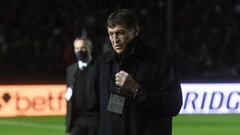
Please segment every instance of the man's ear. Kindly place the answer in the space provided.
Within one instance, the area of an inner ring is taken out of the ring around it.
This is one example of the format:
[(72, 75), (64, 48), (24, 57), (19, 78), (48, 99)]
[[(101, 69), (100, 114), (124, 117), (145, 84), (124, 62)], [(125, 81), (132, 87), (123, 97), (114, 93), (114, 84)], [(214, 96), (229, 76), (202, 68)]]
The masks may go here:
[(138, 36), (139, 32), (139, 27), (137, 27), (135, 31), (135, 37)]

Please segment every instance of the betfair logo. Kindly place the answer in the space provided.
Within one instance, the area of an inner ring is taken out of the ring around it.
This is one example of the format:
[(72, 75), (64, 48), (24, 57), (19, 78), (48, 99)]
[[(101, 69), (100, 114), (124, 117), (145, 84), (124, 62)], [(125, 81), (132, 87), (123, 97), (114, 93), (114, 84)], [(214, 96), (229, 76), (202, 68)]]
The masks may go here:
[(11, 100), (11, 97), (9, 93), (5, 93), (1, 96), (0, 103), (0, 109), (7, 103)]
[(51, 85), (48, 84), (44, 85), (0, 85), (0, 117), (8, 116), (22, 116), (20, 115), (29, 116), (37, 116), (56, 115), (64, 115), (66, 112), (66, 102), (64, 96), (66, 89), (66, 88), (65, 84), (61, 84)]

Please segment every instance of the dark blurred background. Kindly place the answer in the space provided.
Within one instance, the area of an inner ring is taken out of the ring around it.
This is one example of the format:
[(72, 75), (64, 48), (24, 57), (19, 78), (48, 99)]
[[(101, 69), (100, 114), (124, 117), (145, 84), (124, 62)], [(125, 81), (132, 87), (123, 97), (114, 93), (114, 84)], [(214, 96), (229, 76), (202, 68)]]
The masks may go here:
[(173, 55), (179, 67), (180, 78), (182, 82), (239, 82), (240, 78), (240, 31), (239, 27), (240, 23), (240, 1), (236, 0), (186, 0), (182, 1), (178, 0), (123, 0), (119, 1), (105, 0), (4, 0), (0, 0), (0, 84), (31, 83), (65, 83), (65, 68), (75, 61), (72, 45), (74, 37), (82, 35), (87, 35), (92, 41), (94, 46), (94, 50), (93, 54), (95, 58), (110, 47), (106, 32), (105, 21), (109, 13), (118, 8), (129, 8), (134, 10), (142, 23), (142, 30), (145, 43), (156, 48), (167, 51)]

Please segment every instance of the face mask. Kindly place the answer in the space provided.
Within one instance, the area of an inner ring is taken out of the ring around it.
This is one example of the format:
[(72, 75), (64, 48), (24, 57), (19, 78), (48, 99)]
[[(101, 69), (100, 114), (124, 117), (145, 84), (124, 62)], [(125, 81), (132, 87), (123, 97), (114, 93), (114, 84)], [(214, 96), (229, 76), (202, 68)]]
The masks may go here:
[(80, 60), (84, 62), (87, 62), (88, 58), (88, 54), (87, 51), (78, 51), (80, 52), (76, 53), (76, 57), (79, 61)]

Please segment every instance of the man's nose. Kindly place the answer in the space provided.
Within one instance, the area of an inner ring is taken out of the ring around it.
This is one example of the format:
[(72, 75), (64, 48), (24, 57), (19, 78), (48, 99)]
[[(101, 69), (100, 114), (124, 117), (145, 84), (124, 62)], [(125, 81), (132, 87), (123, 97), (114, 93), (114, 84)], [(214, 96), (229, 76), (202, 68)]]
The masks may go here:
[(114, 33), (113, 38), (114, 43), (118, 43), (119, 41), (120, 40), (118, 35), (116, 33), (115, 35)]

